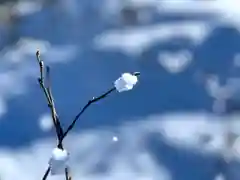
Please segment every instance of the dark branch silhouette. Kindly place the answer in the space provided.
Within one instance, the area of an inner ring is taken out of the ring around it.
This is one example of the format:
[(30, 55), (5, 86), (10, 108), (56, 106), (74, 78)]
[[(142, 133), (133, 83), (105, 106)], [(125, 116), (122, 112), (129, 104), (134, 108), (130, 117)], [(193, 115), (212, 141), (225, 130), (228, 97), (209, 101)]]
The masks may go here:
[[(50, 67), (47, 66), (46, 71), (46, 78), (45, 80), (44, 73), (44, 64), (43, 60), (40, 59), (40, 51), (37, 51), (36, 54), (37, 60), (39, 64), (40, 73), (40, 77), (38, 79), (41, 89), (42, 89), (47, 100), (48, 106), (50, 108), (51, 112), (51, 114), (54, 126), (55, 126), (56, 133), (58, 141), (58, 148), (62, 149), (63, 151), (62, 139), (64, 133), (60, 122), (57, 113), (56, 108), (55, 108), (53, 96), (51, 91), (50, 80)], [(42, 180), (46, 180), (51, 170), (51, 167), (49, 166), (46, 171), (42, 179)], [(71, 178), (68, 172), (68, 168), (66, 168), (65, 172), (66, 180), (71, 180)]]
[(72, 179), (70, 175), (69, 177), (69, 169), (67, 168), (65, 168), (65, 176), (66, 180), (71, 180)]
[[(44, 63), (42, 59), (41, 61), (40, 55), (40, 51), (37, 51), (36, 54), (37, 59), (39, 64), (40, 72), (40, 78), (38, 78), (38, 83), (39, 81), (40, 86), (44, 93), (48, 103), (48, 107), (50, 108), (51, 112), (52, 119), (54, 124), (58, 140), (59, 141), (62, 139), (63, 131), (58, 117), (57, 114), (54, 103), (51, 91), (50, 82), (50, 67), (47, 66), (46, 71), (46, 78), (45, 80), (44, 73)], [(47, 87), (44, 85), (47, 84)]]
[(42, 180), (46, 180), (50, 172), (50, 166), (49, 166), (46, 171), (42, 179)]
[(94, 103), (95, 103), (100, 100), (104, 99), (108, 95), (116, 90), (115, 88), (116, 87), (112, 88), (105, 93), (101, 95), (100, 96), (95, 98), (95, 97), (91, 100), (88, 101), (88, 102), (83, 108), (76, 116), (65, 132), (62, 137), (61, 141), (59, 142), (63, 142), (62, 141), (73, 128), (80, 116), (86, 111), (88, 107)]

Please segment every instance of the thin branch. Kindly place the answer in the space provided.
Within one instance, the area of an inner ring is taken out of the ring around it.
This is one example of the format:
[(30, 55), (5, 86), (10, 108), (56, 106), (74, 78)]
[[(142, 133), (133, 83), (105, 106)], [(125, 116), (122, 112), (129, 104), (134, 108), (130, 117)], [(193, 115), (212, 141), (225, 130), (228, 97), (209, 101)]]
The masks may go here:
[(50, 166), (49, 166), (44, 175), (42, 179), (42, 180), (46, 180), (49, 174), (50, 170)]
[(73, 128), (79, 118), (86, 110), (91, 104), (95, 103), (100, 100), (105, 98), (106, 97), (111, 93), (115, 91), (117, 89), (114, 87), (112, 88), (105, 93), (101, 95), (100, 96), (95, 98), (95, 96), (92, 100), (88, 101), (88, 102), (83, 108), (75, 117), (71, 124), (69, 126), (63, 135), (63, 136), (60, 142), (60, 144), (67, 135)]
[(69, 174), (69, 168), (67, 168), (69, 167), (65, 168), (65, 176), (66, 180), (71, 180), (72, 179), (70, 175)]
[(48, 94), (46, 89), (44, 85), (44, 78), (43, 74), (44, 74), (43, 72), (44, 68), (44, 64), (42, 60), (40, 58), (40, 52), (39, 49), (36, 53), (36, 56), (39, 64), (40, 74), (40, 78), (38, 78), (38, 81), (41, 87), (48, 102), (48, 105), (52, 103), (51, 102)]
[(56, 124), (57, 124), (56, 117), (56, 112), (54, 103), (53, 98), (51, 91), (50, 82), (50, 68), (48, 65), (46, 68), (46, 75), (45, 82), (45, 86), (49, 99), (50, 103), (49, 108), (51, 109), (52, 117), (55, 123)]
[(46, 68), (46, 89), (49, 96), (49, 98), (51, 102), (51, 111), (53, 116), (52, 117), (56, 125), (58, 137), (58, 140), (60, 140), (64, 133), (60, 122), (58, 117), (54, 102), (54, 100), (51, 90), (51, 85), (50, 72), (50, 68), (48, 65)]
[(54, 106), (53, 101), (52, 95), (50, 89), (50, 83), (49, 81), (50, 77), (49, 72), (50, 74), (50, 69), (51, 68), (47, 67), (47, 74), (46, 72), (48, 87), (47, 89), (45, 85), (44, 70), (44, 64), (43, 59), (42, 61), (40, 57), (40, 53), (39, 49), (36, 53), (37, 60), (39, 64), (40, 74), (40, 78), (38, 78), (38, 81), (42, 90), (43, 90), (45, 96), (47, 100), (48, 105), (49, 109), (50, 107), (52, 119), (54, 124), (58, 139), (58, 140), (61, 139), (62, 134), (63, 132), (61, 131), (60, 124), (57, 117), (56, 111)]
[(50, 68), (48, 65), (46, 68), (46, 77), (45, 84), (46, 82), (46, 87), (49, 97), (50, 100), (52, 105), (53, 105), (54, 111), (55, 109), (53, 97), (51, 90), (51, 83), (50, 79), (51, 81), (50, 76)]

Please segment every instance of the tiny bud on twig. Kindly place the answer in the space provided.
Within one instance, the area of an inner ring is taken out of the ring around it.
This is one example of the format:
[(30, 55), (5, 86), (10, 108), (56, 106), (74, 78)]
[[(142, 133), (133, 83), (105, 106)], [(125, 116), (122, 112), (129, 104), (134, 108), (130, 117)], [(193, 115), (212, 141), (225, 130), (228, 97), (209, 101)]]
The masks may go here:
[(44, 64), (45, 63), (41, 60), (39, 64), (41, 69), (42, 67), (43, 69)]
[(140, 72), (134, 72), (133, 75), (138, 76), (140, 76)]
[(42, 79), (40, 78), (38, 78), (39, 83), (42, 83)]
[(36, 56), (39, 57), (40, 55), (40, 50), (37, 50), (36, 52)]

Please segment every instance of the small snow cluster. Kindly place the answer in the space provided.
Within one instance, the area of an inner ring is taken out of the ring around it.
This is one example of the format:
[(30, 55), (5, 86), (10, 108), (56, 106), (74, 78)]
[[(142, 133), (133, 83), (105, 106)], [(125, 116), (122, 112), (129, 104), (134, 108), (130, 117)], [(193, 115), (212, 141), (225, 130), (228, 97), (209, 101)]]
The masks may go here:
[(124, 74), (114, 82), (114, 85), (117, 91), (120, 92), (132, 90), (134, 86), (135, 86), (138, 81), (137, 75), (138, 77), (139, 73), (129, 74), (131, 73), (124, 73)]

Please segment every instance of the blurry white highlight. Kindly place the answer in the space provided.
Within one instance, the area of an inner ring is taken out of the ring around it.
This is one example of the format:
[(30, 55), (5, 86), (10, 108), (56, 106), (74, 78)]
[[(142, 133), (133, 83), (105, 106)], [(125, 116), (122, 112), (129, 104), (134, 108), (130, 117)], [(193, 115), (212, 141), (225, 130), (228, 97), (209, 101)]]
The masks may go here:
[(112, 140), (116, 142), (117, 140), (118, 142), (118, 137), (114, 136), (113, 136)]
[(12, 9), (12, 12), (14, 15), (23, 16), (29, 15), (37, 12), (41, 10), (42, 8), (42, 4), (38, 2), (30, 1), (22, 1), (20, 2), (19, 2), (15, 4), (14, 5)]
[(215, 178), (214, 180), (225, 180), (225, 178), (223, 174), (218, 174)]
[(113, 83), (115, 84), (114, 85), (118, 92), (121, 92), (130, 90), (135, 86), (138, 81), (138, 80), (137, 76), (133, 75), (129, 73), (125, 73)]
[(44, 131), (48, 131), (52, 129), (53, 127), (53, 123), (52, 118), (50, 114), (45, 114), (41, 116), (39, 120), (39, 124), (40, 128)]
[(165, 43), (173, 40), (173, 38), (185, 38), (191, 41), (196, 45), (200, 44), (207, 38), (209, 34), (213, 29), (205, 24), (207, 23), (190, 20), (185, 21), (175, 22), (161, 23), (149, 26), (139, 27), (133, 27), (122, 30), (113, 30), (107, 31), (102, 34), (98, 35), (95, 39), (95, 47), (102, 50), (116, 50), (132, 55), (138, 55), (148, 48), (158, 43)]
[(168, 52), (169, 51), (159, 53), (158, 60), (158, 61), (162, 66), (164, 68), (169, 72), (172, 73), (179, 73), (183, 71), (189, 66), (192, 61), (192, 56), (191, 52), (187, 51), (188, 50), (185, 50), (174, 53)]

